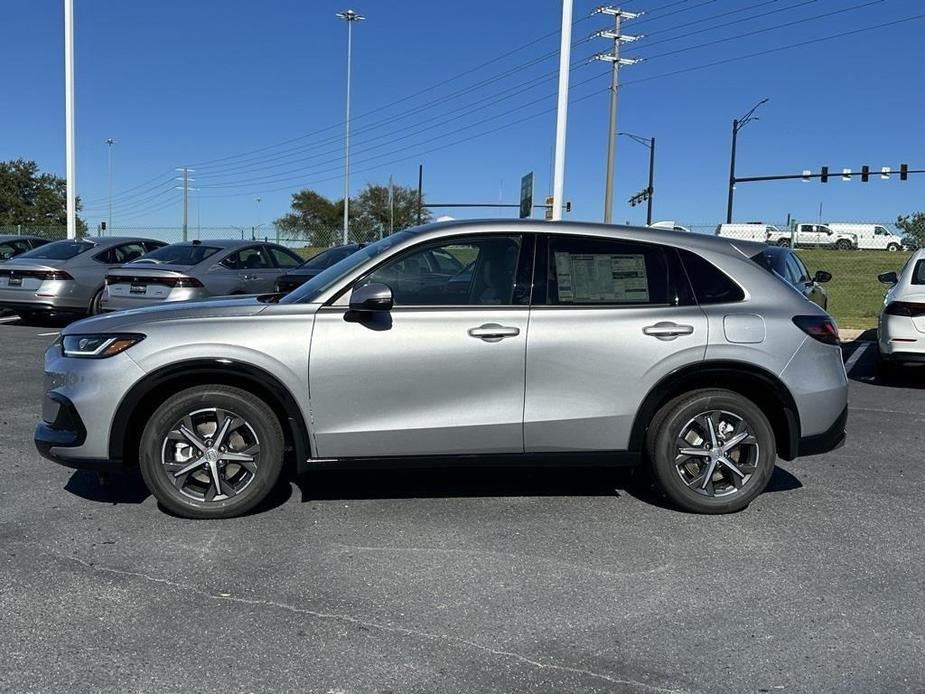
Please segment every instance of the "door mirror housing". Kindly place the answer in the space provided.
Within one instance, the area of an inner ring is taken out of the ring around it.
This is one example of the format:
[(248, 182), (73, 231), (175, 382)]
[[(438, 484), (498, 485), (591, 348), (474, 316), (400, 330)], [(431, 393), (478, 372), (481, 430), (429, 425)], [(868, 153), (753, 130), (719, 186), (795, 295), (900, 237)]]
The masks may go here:
[(832, 274), (824, 270), (818, 270), (813, 277), (813, 281), (817, 283), (826, 283), (832, 279)]
[(356, 287), (352, 290), (349, 305), (349, 310), (355, 312), (389, 312), (393, 306), (392, 290), (389, 286), (381, 283), (370, 283), (362, 286)]
[(887, 284), (894, 285), (898, 283), (898, 278), (896, 272), (892, 271), (888, 272), (885, 272), (878, 275), (878, 280), (882, 283)]

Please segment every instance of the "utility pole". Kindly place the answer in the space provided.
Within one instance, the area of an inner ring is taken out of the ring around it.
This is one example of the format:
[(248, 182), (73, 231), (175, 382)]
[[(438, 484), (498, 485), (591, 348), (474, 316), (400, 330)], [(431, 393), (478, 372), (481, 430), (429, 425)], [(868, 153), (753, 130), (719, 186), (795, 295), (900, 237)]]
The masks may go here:
[(560, 43), (560, 61), (559, 70), (554, 170), (553, 183), (553, 198), (552, 217), (553, 221), (561, 220), (562, 203), (564, 198), (564, 181), (569, 84), (572, 16), (573, 4), (572, 0), (563, 0)]
[(613, 43), (611, 52), (595, 55), (594, 59), (608, 61), (612, 64), (611, 76), (607, 163), (606, 168), (604, 210), (604, 222), (608, 224), (612, 223), (614, 169), (619, 78), (619, 67), (636, 64), (640, 59), (629, 59), (620, 57), (620, 47), (622, 43), (636, 41), (643, 36), (628, 36), (622, 34), (622, 19), (630, 20), (638, 18), (642, 13), (634, 13), (608, 6), (597, 8), (596, 13), (611, 15), (614, 19), (614, 31), (603, 30), (595, 33), (593, 37), (612, 39)]
[(74, 62), (74, 7), (73, 0), (64, 0), (65, 40), (65, 111), (66, 159), (66, 203), (67, 239), (75, 239), (77, 235), (76, 216), (76, 168), (75, 145)]
[(107, 138), (104, 142), (108, 145), (107, 156), (107, 167), (108, 189), (108, 224), (109, 234), (112, 235), (112, 146), (116, 141), (112, 138)]
[(630, 203), (635, 206), (636, 203), (644, 197), (647, 201), (647, 226), (652, 225), (652, 199), (654, 195), (654, 175), (655, 153), (655, 137), (648, 138), (626, 132), (621, 132), (617, 135), (623, 135), (628, 137), (648, 148), (649, 152), (648, 184), (646, 189), (630, 198)]
[(417, 224), (421, 226), (423, 219), (423, 206), (422, 202), (423, 180), (423, 165), (422, 162), (419, 166), (417, 198)]
[(733, 120), (729, 185), (728, 192), (726, 223), (732, 223), (734, 195), (734, 191), (736, 180), (736, 168), (737, 136), (739, 131), (750, 122), (756, 120), (760, 119), (753, 115), (758, 108), (770, 99), (766, 98), (755, 104), (742, 118)]
[(184, 185), (176, 187), (183, 190), (183, 211), (182, 234), (182, 239), (184, 242), (188, 240), (188, 201), (190, 188), (189, 183), (193, 180), (188, 175), (194, 170), (184, 167), (176, 170), (182, 172), (182, 176), (177, 179), (182, 181)]
[(344, 195), (343, 242), (346, 246), (348, 242), (349, 226), (350, 162), (350, 121), (351, 87), (352, 37), (352, 26), (355, 22), (365, 20), (365, 17), (352, 10), (348, 10), (335, 14), (338, 18), (345, 21), (348, 29), (347, 56), (346, 110), (345, 127), (345, 172)]

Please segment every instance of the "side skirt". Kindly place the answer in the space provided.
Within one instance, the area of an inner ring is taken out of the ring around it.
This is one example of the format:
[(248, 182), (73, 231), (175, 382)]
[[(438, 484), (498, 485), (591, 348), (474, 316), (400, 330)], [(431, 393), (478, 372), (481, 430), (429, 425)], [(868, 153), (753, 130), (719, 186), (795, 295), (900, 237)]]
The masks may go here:
[(594, 452), (568, 452), (518, 453), (470, 455), (446, 455), (398, 457), (309, 458), (299, 472), (327, 467), (348, 468), (403, 468), (471, 467), (633, 467), (642, 463), (642, 453), (631, 451), (596, 451)]

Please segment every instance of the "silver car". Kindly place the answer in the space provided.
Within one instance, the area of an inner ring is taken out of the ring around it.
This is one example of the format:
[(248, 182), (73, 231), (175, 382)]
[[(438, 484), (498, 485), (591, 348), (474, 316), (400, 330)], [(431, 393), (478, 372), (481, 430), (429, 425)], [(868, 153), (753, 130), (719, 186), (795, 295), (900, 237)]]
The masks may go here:
[(298, 471), (374, 460), (419, 465), (435, 462), (550, 461), (556, 463), (647, 464), (673, 504), (693, 512), (720, 513), (742, 509), (768, 485), (777, 456), (787, 460), (829, 450), (845, 440), (847, 381), (835, 325), (828, 315), (758, 264), (763, 244), (656, 230), (588, 224), (500, 220), (435, 224), (393, 234), (346, 257), (282, 299), (252, 297), (171, 305), (92, 318), (69, 326), (46, 353), (44, 414), (34, 436), (41, 454), (64, 465), (110, 471), (137, 464), (151, 492), (170, 510), (188, 517), (215, 518), (242, 514), (265, 499), (286, 464)]
[(0, 266), (0, 308), (7, 308), (25, 317), (64, 315), (93, 315), (99, 312), (105, 277), (110, 270), (165, 245), (162, 241), (131, 237), (98, 237), (55, 241), (18, 255)]
[(299, 266), (303, 259), (292, 251), (276, 244), (247, 240), (212, 240), (175, 243), (160, 249), (109, 273), (101, 303), (104, 312), (155, 305), (166, 302), (186, 301), (224, 295), (269, 293), (274, 291), (275, 284), (280, 275)]

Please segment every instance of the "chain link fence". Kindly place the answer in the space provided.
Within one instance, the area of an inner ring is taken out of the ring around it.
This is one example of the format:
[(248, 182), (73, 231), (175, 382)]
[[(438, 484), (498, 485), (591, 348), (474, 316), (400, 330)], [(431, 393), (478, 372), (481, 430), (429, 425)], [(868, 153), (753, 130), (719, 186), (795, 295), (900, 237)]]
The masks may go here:
[[(796, 251), (812, 275), (821, 269), (831, 273), (832, 279), (824, 285), (828, 298), (828, 310), (843, 328), (868, 329), (876, 326), (886, 288), (877, 278), (880, 273), (899, 270), (909, 256), (909, 250), (888, 239), (901, 239), (902, 232), (890, 224), (870, 223), (813, 223), (815, 227), (823, 226), (834, 232), (832, 237), (820, 230), (793, 234), (794, 225), (784, 223), (771, 225), (780, 233), (767, 241), (781, 245), (793, 245), (796, 238)], [(307, 258), (324, 249), (344, 243), (343, 230), (339, 228), (320, 228), (293, 233), (270, 225), (244, 226), (188, 226), (186, 240), (233, 239), (253, 239), (277, 242), (290, 248)], [(171, 242), (182, 241), (184, 237), (181, 227), (124, 226), (116, 225), (104, 235), (145, 237)], [(0, 235), (33, 235), (52, 240), (65, 238), (65, 227), (0, 227)], [(352, 242), (370, 242), (387, 235), (387, 231), (351, 225), (348, 240)], [(664, 224), (693, 233), (714, 235), (719, 227), (717, 223), (687, 223), (679, 221)], [(857, 240), (848, 248), (839, 248), (835, 242), (840, 237), (834, 235), (853, 235)], [(747, 230), (740, 233), (740, 238), (753, 238), (753, 231)]]

